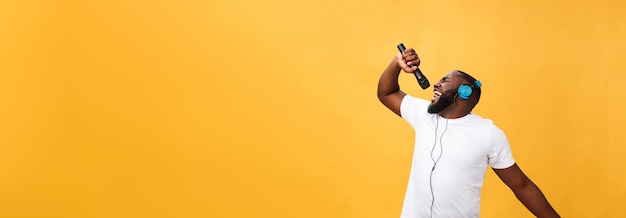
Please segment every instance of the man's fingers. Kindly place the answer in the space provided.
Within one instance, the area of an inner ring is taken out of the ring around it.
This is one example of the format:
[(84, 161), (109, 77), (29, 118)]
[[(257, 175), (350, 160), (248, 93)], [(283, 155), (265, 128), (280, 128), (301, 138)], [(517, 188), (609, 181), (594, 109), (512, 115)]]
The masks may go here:
[(404, 60), (406, 61), (407, 65), (412, 66), (419, 66), (420, 64), (420, 59), (415, 55), (407, 57)]
[(417, 55), (415, 51), (416, 50), (414, 50), (411, 48), (408, 49), (403, 52), (403, 56), (405, 57), (413, 55)]
[(414, 73), (417, 69), (420, 63), (420, 61), (417, 55), (413, 49), (409, 48), (402, 53), (398, 53), (397, 57), (399, 64), (400, 68), (404, 71), (408, 73)]
[(420, 58), (416, 55), (410, 55), (406, 57), (404, 57), (404, 58), (405, 61), (410, 62), (408, 61), (413, 61), (418, 59)]
[(414, 65), (418, 66), (420, 62), (418, 56), (412, 48), (410, 48), (406, 50), (405, 51), (402, 55), (404, 61), (407, 62), (408, 65)]

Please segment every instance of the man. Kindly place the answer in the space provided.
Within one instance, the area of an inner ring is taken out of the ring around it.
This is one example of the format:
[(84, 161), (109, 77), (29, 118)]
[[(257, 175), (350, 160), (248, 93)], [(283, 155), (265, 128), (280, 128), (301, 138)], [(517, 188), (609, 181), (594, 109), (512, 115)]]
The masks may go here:
[(548, 202), (538, 187), (522, 172), (513, 159), (507, 138), (504, 134), (492, 121), (471, 113), (472, 110), (479, 101), (481, 93), (481, 83), (471, 76), (459, 70), (450, 72), (434, 85), (434, 95), (430, 102), (407, 95), (399, 89), (398, 78), (401, 70), (413, 74), (421, 62), (413, 49), (407, 49), (402, 53), (398, 53), (380, 77), (378, 85), (378, 98), (385, 106), (408, 122), (415, 129), (415, 145), (412, 165), (402, 211), (401, 218), (430, 217), (479, 217), (480, 195), (486, 169), (489, 164), (499, 178), (511, 189), (522, 204), (537, 217), (560, 217)]

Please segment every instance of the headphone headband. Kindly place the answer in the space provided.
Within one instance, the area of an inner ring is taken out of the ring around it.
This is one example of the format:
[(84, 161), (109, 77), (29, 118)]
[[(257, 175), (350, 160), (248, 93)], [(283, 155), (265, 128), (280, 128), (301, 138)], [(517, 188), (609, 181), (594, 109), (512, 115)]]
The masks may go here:
[(477, 79), (474, 83), (474, 86), (478, 88), (480, 88), (482, 85), (482, 83), (478, 80)]

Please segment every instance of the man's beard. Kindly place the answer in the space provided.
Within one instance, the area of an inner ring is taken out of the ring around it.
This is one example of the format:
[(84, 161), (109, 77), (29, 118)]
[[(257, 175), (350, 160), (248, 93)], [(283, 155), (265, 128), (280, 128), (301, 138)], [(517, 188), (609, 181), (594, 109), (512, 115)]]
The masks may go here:
[(435, 103), (431, 103), (428, 108), (428, 113), (432, 114), (436, 114), (442, 111), (446, 108), (453, 103), (455, 96), (456, 98), (456, 92), (455, 94), (453, 89), (451, 92), (444, 92)]

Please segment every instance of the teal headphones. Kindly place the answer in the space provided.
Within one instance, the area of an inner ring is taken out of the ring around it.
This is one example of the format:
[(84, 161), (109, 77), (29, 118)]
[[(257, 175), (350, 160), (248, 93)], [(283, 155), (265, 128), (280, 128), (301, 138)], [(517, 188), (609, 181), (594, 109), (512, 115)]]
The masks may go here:
[(465, 84), (463, 84), (458, 87), (458, 94), (461, 99), (466, 100), (470, 97), (473, 92), (473, 88), (480, 88), (482, 85), (480, 81), (478, 80), (476, 80), (473, 85)]

